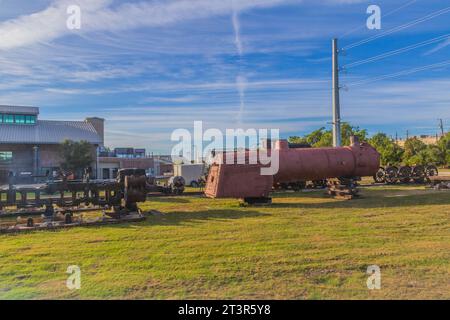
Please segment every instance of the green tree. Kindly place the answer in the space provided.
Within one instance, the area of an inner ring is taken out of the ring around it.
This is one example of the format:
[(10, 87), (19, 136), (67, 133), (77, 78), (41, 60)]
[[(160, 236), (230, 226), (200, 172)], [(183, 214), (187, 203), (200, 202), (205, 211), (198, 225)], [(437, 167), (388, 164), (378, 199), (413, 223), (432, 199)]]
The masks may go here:
[(317, 141), (312, 145), (315, 147), (331, 147), (333, 144), (333, 137), (331, 129), (326, 131), (323, 132), (323, 133)]
[[(312, 132), (308, 134), (303, 137), (294, 136), (289, 138), (290, 143), (307, 143), (315, 147), (328, 147), (332, 146), (333, 140), (332, 130), (327, 130), (323, 127), (319, 129)], [(350, 136), (354, 135), (358, 137), (361, 141), (365, 141), (367, 138), (367, 130), (362, 130), (358, 127), (352, 126), (348, 123), (343, 122), (341, 126), (341, 137), (343, 145), (350, 145)]]
[(437, 145), (440, 149), (442, 153), (443, 163), (441, 164), (446, 165), (450, 165), (450, 132), (449, 132), (442, 136)]
[(384, 133), (378, 133), (369, 139), (369, 143), (380, 153), (382, 165), (396, 165), (402, 163), (403, 153), (403, 149)]
[(446, 152), (444, 148), (444, 150), (438, 145), (431, 145), (427, 147), (426, 151), (428, 162), (429, 160), (428, 164), (441, 165), (445, 165), (446, 163)]
[(292, 136), (288, 138), (288, 142), (290, 143), (297, 144), (306, 144), (307, 142), (306, 138), (304, 137), (296, 136)]
[(367, 141), (367, 134), (368, 134), (366, 129), (361, 129), (357, 126), (352, 126), (348, 123), (344, 122), (341, 127), (342, 144), (345, 145), (350, 145), (350, 136), (354, 136), (358, 137), (360, 141)]
[(415, 138), (410, 138), (405, 141), (404, 148), (404, 153), (403, 162), (408, 165), (425, 164), (424, 162), (428, 157), (426, 149), (427, 149), (427, 145), (418, 139), (419, 138), (413, 137)]
[(75, 142), (71, 140), (65, 140), (60, 147), (61, 156), (62, 160), (61, 164), (61, 168), (65, 170), (69, 170), (75, 172), (73, 173), (78, 173), (84, 169), (90, 166), (94, 160), (92, 152), (92, 146), (89, 142), (85, 141)]

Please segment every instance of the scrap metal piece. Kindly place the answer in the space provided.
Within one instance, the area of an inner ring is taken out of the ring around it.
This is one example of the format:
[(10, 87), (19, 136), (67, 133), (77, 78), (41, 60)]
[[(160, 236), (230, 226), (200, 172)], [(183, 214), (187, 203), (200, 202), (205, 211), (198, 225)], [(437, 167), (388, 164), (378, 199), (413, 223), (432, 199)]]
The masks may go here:
[(373, 177), (375, 182), (378, 183), (385, 183), (386, 181), (386, 172), (384, 168), (382, 167), (379, 168), (379, 169)]
[(328, 194), (332, 196), (336, 199), (350, 200), (355, 198), (359, 196), (359, 191), (357, 188), (358, 184), (357, 183), (358, 178), (341, 178), (337, 179), (330, 179), (328, 182)]
[[(380, 155), (373, 147), (366, 143), (361, 143), (355, 138), (351, 146), (335, 148), (290, 148), (288, 142), (284, 140), (278, 141), (274, 146), (279, 155), (279, 170), (274, 176), (265, 176), (261, 174), (261, 170), (264, 166), (260, 164), (233, 164), (223, 163), (223, 159), (237, 158), (237, 152), (221, 154), (217, 155), (210, 169), (204, 195), (213, 198), (239, 198), (243, 199), (262, 198), (268, 198), (273, 186), (287, 187), (300, 181), (325, 181), (331, 178), (354, 179), (354, 177), (373, 176), (380, 167)], [(259, 150), (254, 151), (245, 151), (245, 159), (259, 159), (258, 154)], [(352, 194), (357, 193), (352, 190)]]

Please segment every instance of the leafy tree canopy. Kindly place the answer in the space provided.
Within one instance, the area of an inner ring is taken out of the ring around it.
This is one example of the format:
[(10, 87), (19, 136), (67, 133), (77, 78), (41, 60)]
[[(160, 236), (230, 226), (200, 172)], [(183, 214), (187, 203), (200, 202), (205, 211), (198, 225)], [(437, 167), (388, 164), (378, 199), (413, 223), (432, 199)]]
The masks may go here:
[[(323, 127), (318, 129), (303, 137), (295, 136), (289, 138), (289, 142), (294, 143), (307, 143), (314, 147), (328, 147), (332, 146), (333, 139), (332, 130), (327, 130)], [(367, 139), (367, 130), (363, 129), (362, 131), (359, 127), (352, 126), (348, 123), (343, 122), (341, 128), (341, 137), (343, 145), (350, 145), (350, 138), (353, 134), (356, 136), (362, 141)]]
[(382, 165), (396, 165), (402, 162), (403, 153), (403, 149), (384, 133), (379, 133), (370, 138), (368, 142), (377, 149), (381, 156), (381, 161)]
[[(405, 141), (403, 148), (394, 141), (394, 140), (384, 133), (380, 133), (376, 134), (367, 140), (367, 131), (358, 127), (353, 126), (348, 123), (343, 123), (341, 128), (342, 138), (342, 145), (350, 145), (350, 136), (355, 135), (362, 141), (367, 141), (378, 150), (381, 156), (382, 165), (399, 165), (403, 164), (412, 165), (425, 165), (429, 164), (442, 165), (450, 164), (450, 133), (448, 133), (441, 138), (437, 144), (433, 145), (427, 145), (417, 138), (411, 138)], [(289, 142), (294, 143), (307, 143), (314, 147), (327, 147), (332, 146), (332, 131), (322, 127), (304, 136), (293, 136), (289, 138)]]
[(75, 142), (71, 140), (65, 140), (61, 145), (60, 149), (62, 160), (61, 167), (65, 170), (70, 170), (76, 172), (84, 169), (90, 166), (93, 161), (92, 146), (89, 142), (85, 141)]

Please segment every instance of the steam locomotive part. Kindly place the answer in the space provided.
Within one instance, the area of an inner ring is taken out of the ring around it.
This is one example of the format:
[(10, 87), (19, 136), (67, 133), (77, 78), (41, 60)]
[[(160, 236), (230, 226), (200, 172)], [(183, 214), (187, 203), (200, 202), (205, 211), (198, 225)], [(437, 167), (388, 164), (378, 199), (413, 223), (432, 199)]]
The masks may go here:
[(308, 149), (302, 148), (289, 148), (287, 141), (282, 140), (276, 143), (275, 147), (279, 152), (279, 171), (274, 177), (274, 183), (282, 182), (285, 183), (294, 182), (302, 180), (313, 181), (323, 180), (331, 178), (372, 176), (379, 168), (380, 157), (377, 151), (372, 147), (365, 143), (359, 143), (356, 138), (351, 146), (335, 148), (312, 148)]
[(169, 184), (170, 189), (173, 194), (179, 195), (183, 193), (185, 189), (186, 182), (184, 178), (180, 176), (173, 176), (175, 177), (171, 177), (168, 182)]
[(334, 178), (329, 180), (328, 181), (328, 194), (332, 196), (337, 199), (349, 200), (359, 196), (359, 190), (357, 189), (358, 183), (357, 184), (358, 179), (352, 178), (340, 178), (338, 179)]
[(450, 176), (448, 175), (442, 176), (434, 175), (429, 177), (431, 187), (432, 187), (437, 190), (446, 189), (450, 189)]
[(379, 169), (373, 177), (375, 182), (378, 183), (385, 183), (386, 181), (386, 172), (385, 168), (381, 167)]
[[(84, 225), (115, 223), (126, 221), (139, 221), (145, 219), (137, 204), (147, 201), (147, 194), (151, 191), (180, 194), (184, 191), (184, 179), (180, 177), (172, 177), (167, 186), (158, 186), (147, 179), (145, 170), (137, 169), (123, 169), (118, 172), (117, 180), (89, 180), (89, 173), (83, 180), (69, 181), (64, 179), (39, 185), (17, 186), (13, 184), (13, 178), (8, 186), (0, 188), (0, 216), (9, 216), (2, 210), (8, 207), (15, 207), (20, 210), (19, 214), (27, 216), (42, 215), (42, 219), (29, 217), (23, 224), (18, 223), (12, 227), (0, 228), (0, 232), (12, 232), (53, 228), (63, 228)], [(87, 211), (97, 211), (103, 209), (103, 218), (88, 222), (83, 220), (83, 213)], [(79, 218), (74, 216), (73, 212), (80, 212)], [(8, 215), (18, 216), (17, 212)]]
[(409, 183), (413, 182), (419, 184), (430, 182), (432, 177), (438, 176), (438, 169), (436, 166), (432, 165), (425, 166), (421, 165), (415, 166), (403, 166), (399, 168), (395, 166), (389, 166), (385, 168), (381, 167), (379, 169), (373, 177), (375, 182), (378, 183), (394, 184), (397, 183)]
[(411, 179), (413, 169), (409, 166), (403, 166), (399, 168), (398, 173), (398, 178), (401, 183), (409, 183)]
[(183, 177), (178, 176), (174, 176), (169, 178), (167, 181), (165, 178), (164, 182), (161, 182), (161, 179), (149, 178), (147, 180), (147, 189), (148, 193), (161, 193), (165, 195), (180, 195), (184, 193), (186, 183)]
[[(343, 193), (355, 196), (354, 181), (363, 176), (373, 176), (377, 171), (380, 165), (380, 155), (373, 147), (366, 143), (361, 143), (354, 137), (351, 146), (335, 148), (290, 148), (288, 142), (284, 140), (279, 141), (274, 145), (279, 154), (279, 171), (273, 176), (267, 176), (261, 175), (262, 164), (230, 164), (224, 163), (217, 157), (211, 167), (205, 191), (206, 196), (213, 198), (240, 198), (245, 200), (268, 199), (273, 185), (280, 185), (294, 183), (301, 181), (321, 181), (333, 178), (340, 179), (340, 184), (333, 184), (331, 194), (339, 195)], [(250, 158), (251, 154), (259, 151), (246, 151), (246, 157)], [(344, 192), (344, 185), (348, 189)]]

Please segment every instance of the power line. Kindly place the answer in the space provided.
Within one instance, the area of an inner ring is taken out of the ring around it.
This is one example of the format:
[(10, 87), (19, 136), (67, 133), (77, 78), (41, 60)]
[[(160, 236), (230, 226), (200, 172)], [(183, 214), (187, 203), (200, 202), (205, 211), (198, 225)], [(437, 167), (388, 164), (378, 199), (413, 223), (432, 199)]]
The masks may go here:
[(348, 64), (342, 67), (347, 69), (362, 65), (390, 57), (396, 55), (416, 49), (421, 47), (441, 41), (446, 39), (450, 37), (450, 33), (448, 34), (439, 36), (435, 38), (411, 45), (398, 49), (394, 50), (369, 58)]
[(347, 50), (373, 41), (391, 34), (398, 32), (416, 25), (421, 23), (427, 21), (444, 14), (450, 12), (450, 7), (449, 7), (442, 9), (429, 14), (423, 17), (402, 25), (381, 33), (349, 45), (343, 48), (343, 50)]
[(348, 86), (354, 87), (357, 86), (382, 80), (394, 78), (415, 73), (422, 71), (426, 71), (427, 70), (445, 66), (450, 65), (450, 60), (446, 60), (446, 61), (425, 66), (406, 70), (391, 74), (366, 79), (349, 84)]
[[(412, 0), (405, 4), (383, 15), (383, 18), (385, 18), (407, 7), (415, 3), (420, 0)], [(352, 34), (357, 31), (366, 27), (366, 25), (364, 24), (347, 32), (340, 37), (341, 38), (347, 37), (348, 35)]]

